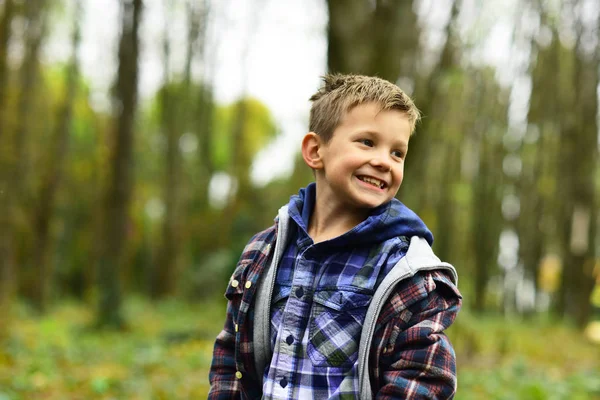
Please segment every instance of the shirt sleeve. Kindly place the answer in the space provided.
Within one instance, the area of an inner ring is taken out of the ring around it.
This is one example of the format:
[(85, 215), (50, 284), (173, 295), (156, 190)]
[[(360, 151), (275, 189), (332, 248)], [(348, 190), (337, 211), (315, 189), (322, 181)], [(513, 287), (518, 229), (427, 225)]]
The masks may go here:
[(392, 335), (393, 342), (387, 346), (392, 349), (390, 356), (391, 361), (382, 372), (382, 384), (377, 394), (376, 399), (452, 399), (457, 388), (455, 351), (444, 332), (454, 321), (461, 306), (462, 298), (454, 285), (438, 281), (429, 274), (424, 277), (425, 285), (432, 289), (427, 296), (408, 307), (404, 320), (399, 319), (395, 328), (397, 335)]
[(234, 357), (235, 347), (235, 338), (232, 307), (232, 302), (229, 301), (227, 307), (227, 314), (225, 324), (223, 329), (218, 335), (215, 342), (213, 353), (213, 357), (209, 375), (210, 386), (211, 385), (208, 397), (209, 400), (215, 400), (236, 399), (240, 398), (240, 389), (239, 380), (235, 377), (236, 370)]

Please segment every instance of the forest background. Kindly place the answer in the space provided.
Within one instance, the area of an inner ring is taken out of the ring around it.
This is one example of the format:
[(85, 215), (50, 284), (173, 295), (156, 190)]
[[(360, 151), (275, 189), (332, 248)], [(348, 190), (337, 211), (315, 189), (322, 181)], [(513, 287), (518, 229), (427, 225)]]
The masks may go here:
[(599, 128), (600, 5), (594, 0), (413, 0), (321, 0), (278, 2), (271, 0), (102, 0), (0, 0), (0, 385), (0, 399), (177, 399), (206, 397), (213, 340), (224, 321), (224, 290), (242, 248), (252, 234), (270, 225), (278, 208), (313, 178), (298, 156), (299, 140), (307, 128), (308, 98), (319, 86), (319, 75), (328, 71), (377, 75), (396, 83), (413, 96), (424, 117), (410, 143), (405, 180), (398, 197), (421, 216), (435, 234), (434, 251), (457, 267), (465, 305), (449, 334), (456, 348), (459, 370), (458, 399), (600, 399), (600, 341)]

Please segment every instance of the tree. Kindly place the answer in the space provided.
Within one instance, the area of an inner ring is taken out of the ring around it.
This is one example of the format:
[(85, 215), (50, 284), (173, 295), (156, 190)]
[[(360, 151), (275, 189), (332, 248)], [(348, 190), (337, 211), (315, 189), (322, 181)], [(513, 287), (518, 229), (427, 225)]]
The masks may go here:
[[(6, 0), (4, 4), (3, 14), (0, 20), (0, 209), (5, 211), (0, 213), (0, 308), (7, 309), (9, 301), (14, 291), (15, 275), (14, 256), (12, 240), (12, 214), (8, 211), (12, 209), (12, 195), (9, 191), (9, 182), (10, 176), (8, 168), (10, 164), (9, 159), (12, 147), (10, 143), (11, 139), (6, 133), (7, 126), (6, 119), (8, 71), (7, 58), (8, 45), (10, 41), (12, 20), (15, 13), (15, 5), (13, 0)], [(2, 329), (5, 325), (3, 320), (8, 314), (2, 313), (0, 320), (0, 336), (2, 333)]]
[(5, 107), (6, 109), (8, 75), (9, 71), (7, 62), (8, 48), (10, 42), (12, 21), (15, 14), (16, 8), (14, 0), (6, 0), (4, 3), (4, 7), (1, 19), (0, 20), (0, 139), (6, 136), (5, 132), (6, 126), (5, 118), (6, 114)]
[(79, 67), (78, 50), (80, 39), (80, 28), (79, 21), (81, 13), (81, 1), (76, 1), (71, 43), (72, 49), (71, 59), (65, 71), (65, 93), (58, 110), (57, 120), (53, 137), (53, 145), (48, 153), (47, 168), (42, 179), (34, 220), (34, 260), (33, 265), (36, 270), (35, 301), (37, 308), (41, 311), (46, 311), (52, 282), (53, 273), (48, 255), (50, 243), (50, 222), (54, 209), (56, 193), (63, 174), (63, 166), (67, 151), (68, 141), (71, 130), (73, 106), (79, 79)]
[(582, 22), (577, 25), (577, 41), (572, 53), (573, 67), (569, 75), (575, 100), (570, 106), (565, 105), (560, 136), (560, 148), (565, 160), (562, 171), (559, 175), (559, 196), (562, 200), (559, 215), (559, 224), (565, 228), (561, 229), (563, 265), (560, 305), (561, 311), (573, 319), (579, 327), (584, 328), (589, 320), (591, 310), (590, 297), (594, 286), (593, 271), (596, 254), (595, 248), (597, 217), (595, 178), (598, 166), (598, 152), (597, 148), (598, 132), (597, 115), (598, 109), (597, 90), (599, 81), (600, 51), (598, 44), (591, 51), (586, 48), (585, 35), (596, 31), (600, 25), (600, 13), (597, 14), (594, 27), (587, 33)]
[(419, 28), (411, 1), (399, 0), (384, 1), (358, 0), (327, 0), (329, 19), (327, 35), (328, 41), (327, 63), (329, 71), (341, 73), (352, 73), (370, 75), (375, 75), (394, 82), (401, 76), (413, 77), (416, 55), (419, 43)]
[[(14, 201), (12, 211), (14, 217), (12, 231), (13, 238), (18, 242), (29, 242), (22, 239), (22, 235), (29, 239), (31, 220), (29, 216), (32, 210), (33, 188), (33, 178), (31, 160), (31, 141), (36, 132), (33, 126), (34, 119), (29, 117), (36, 108), (36, 100), (40, 98), (36, 93), (40, 88), (38, 81), (40, 69), (39, 55), (42, 41), (45, 36), (47, 15), (46, 4), (43, 0), (38, 3), (28, 2), (24, 4), (24, 15), (27, 22), (28, 29), (25, 36), (25, 54), (19, 70), (19, 87), (16, 112), (13, 135), (14, 151), (10, 167), (11, 172), (10, 179), (12, 190), (12, 195), (19, 201)], [(19, 276), (21, 293), (35, 302), (38, 294), (34, 284), (38, 273), (32, 267), (27, 244), (23, 256), (16, 258), (20, 261)]]
[(547, 95), (562, 91), (560, 80), (556, 79), (560, 72), (560, 59), (565, 50), (558, 39), (556, 28), (551, 26), (548, 15), (538, 2), (536, 11), (540, 14), (541, 24), (552, 32), (552, 39), (546, 47), (542, 46), (531, 37), (532, 51), (530, 73), (532, 84), (532, 90), (527, 118), (529, 126), (527, 134), (532, 135), (539, 132), (539, 138), (532, 143), (525, 142), (521, 145), (520, 156), (523, 166), (517, 185), (520, 195), (520, 214), (517, 223), (517, 231), (519, 238), (519, 256), (525, 271), (525, 277), (533, 282), (537, 299), (540, 265), (544, 251), (548, 248), (549, 235), (543, 229), (543, 220), (554, 217), (552, 202), (556, 195), (552, 189), (555, 185), (547, 183), (554, 183), (557, 170), (552, 166), (556, 153), (556, 146), (552, 144), (558, 141), (561, 108), (557, 97)]
[(134, 131), (134, 125), (137, 102), (138, 61), (139, 48), (138, 33), (141, 18), (142, 0), (123, 0), (121, 9), (122, 17), (122, 28), (119, 47), (119, 65), (116, 79), (114, 104), (115, 108), (114, 139), (110, 160), (110, 170), (104, 204), (103, 246), (99, 262), (99, 281), (98, 326), (123, 327), (124, 322), (120, 311), (121, 303), (119, 268), (123, 260), (124, 248), (129, 218), (129, 206), (132, 187), (132, 173), (131, 169)]
[[(152, 282), (152, 296), (157, 298), (172, 294), (175, 271), (177, 265), (178, 251), (177, 229), (178, 221), (177, 207), (179, 199), (180, 154), (178, 149), (179, 139), (182, 133), (180, 129), (181, 125), (178, 121), (180, 117), (187, 118), (186, 112), (179, 116), (176, 110), (189, 105), (180, 96), (181, 92), (170, 85), (170, 43), (168, 26), (170, 25), (170, 7), (166, 12), (166, 19), (163, 42), (163, 68), (164, 72), (163, 85), (159, 94), (160, 98), (160, 119), (161, 131), (165, 138), (166, 146), (164, 157), (166, 169), (164, 176), (163, 193), (163, 200), (165, 207), (161, 239), (159, 247), (158, 261), (155, 266), (156, 272)], [(191, 49), (188, 44), (188, 58), (191, 58)], [(189, 80), (188, 85), (184, 85), (184, 91), (189, 86)]]
[[(207, 90), (204, 83), (195, 86), (192, 81), (191, 69), (194, 58), (204, 62), (204, 38), (208, 14), (208, 5), (204, 1), (200, 3), (188, 1), (186, 5), (188, 27), (183, 79), (178, 82), (170, 80), (170, 41), (168, 33), (168, 16), (164, 34), (163, 51), (165, 77), (159, 94), (161, 131), (165, 137), (166, 146), (164, 157), (166, 167), (163, 186), (163, 201), (165, 205), (165, 211), (162, 223), (162, 234), (160, 239), (159, 250), (152, 281), (152, 297), (158, 298), (174, 294), (178, 275), (184, 234), (188, 229), (183, 227), (185, 223), (181, 218), (180, 209), (186, 209), (187, 198), (183, 198), (184, 191), (189, 185), (185, 186), (182, 178), (186, 178), (182, 166), (180, 143), (182, 135), (198, 130), (202, 138), (210, 137), (211, 133), (206, 128), (212, 116), (207, 111), (211, 110), (207, 100)], [(208, 180), (206, 164), (210, 165), (210, 154), (202, 162), (199, 169), (200, 184), (208, 185)], [(206, 140), (203, 140), (202, 151), (210, 151), (205, 148)], [(207, 190), (203, 189), (203, 195)]]

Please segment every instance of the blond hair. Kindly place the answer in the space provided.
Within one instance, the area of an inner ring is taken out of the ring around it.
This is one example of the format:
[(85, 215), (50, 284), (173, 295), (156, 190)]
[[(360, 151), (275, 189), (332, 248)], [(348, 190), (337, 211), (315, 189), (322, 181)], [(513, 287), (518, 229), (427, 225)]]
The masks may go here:
[(376, 77), (358, 75), (328, 74), (322, 77), (324, 85), (309, 99), (313, 102), (310, 112), (309, 128), (311, 132), (315, 132), (327, 142), (331, 139), (334, 131), (341, 122), (342, 118), (354, 107), (366, 103), (375, 103), (379, 105), (382, 111), (393, 110), (399, 110), (407, 115), (410, 125), (412, 134), (420, 117), (420, 113), (410, 97), (397, 86), (386, 80)]

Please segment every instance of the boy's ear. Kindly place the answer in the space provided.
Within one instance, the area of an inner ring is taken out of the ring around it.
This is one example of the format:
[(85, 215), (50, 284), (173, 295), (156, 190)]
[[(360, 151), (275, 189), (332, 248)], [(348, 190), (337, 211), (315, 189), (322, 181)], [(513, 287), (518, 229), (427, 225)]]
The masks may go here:
[(320, 136), (313, 132), (308, 132), (304, 137), (302, 141), (302, 155), (305, 162), (309, 167), (315, 170), (323, 168), (323, 164), (321, 156), (320, 151), (319, 151), (322, 145), (321, 138)]

